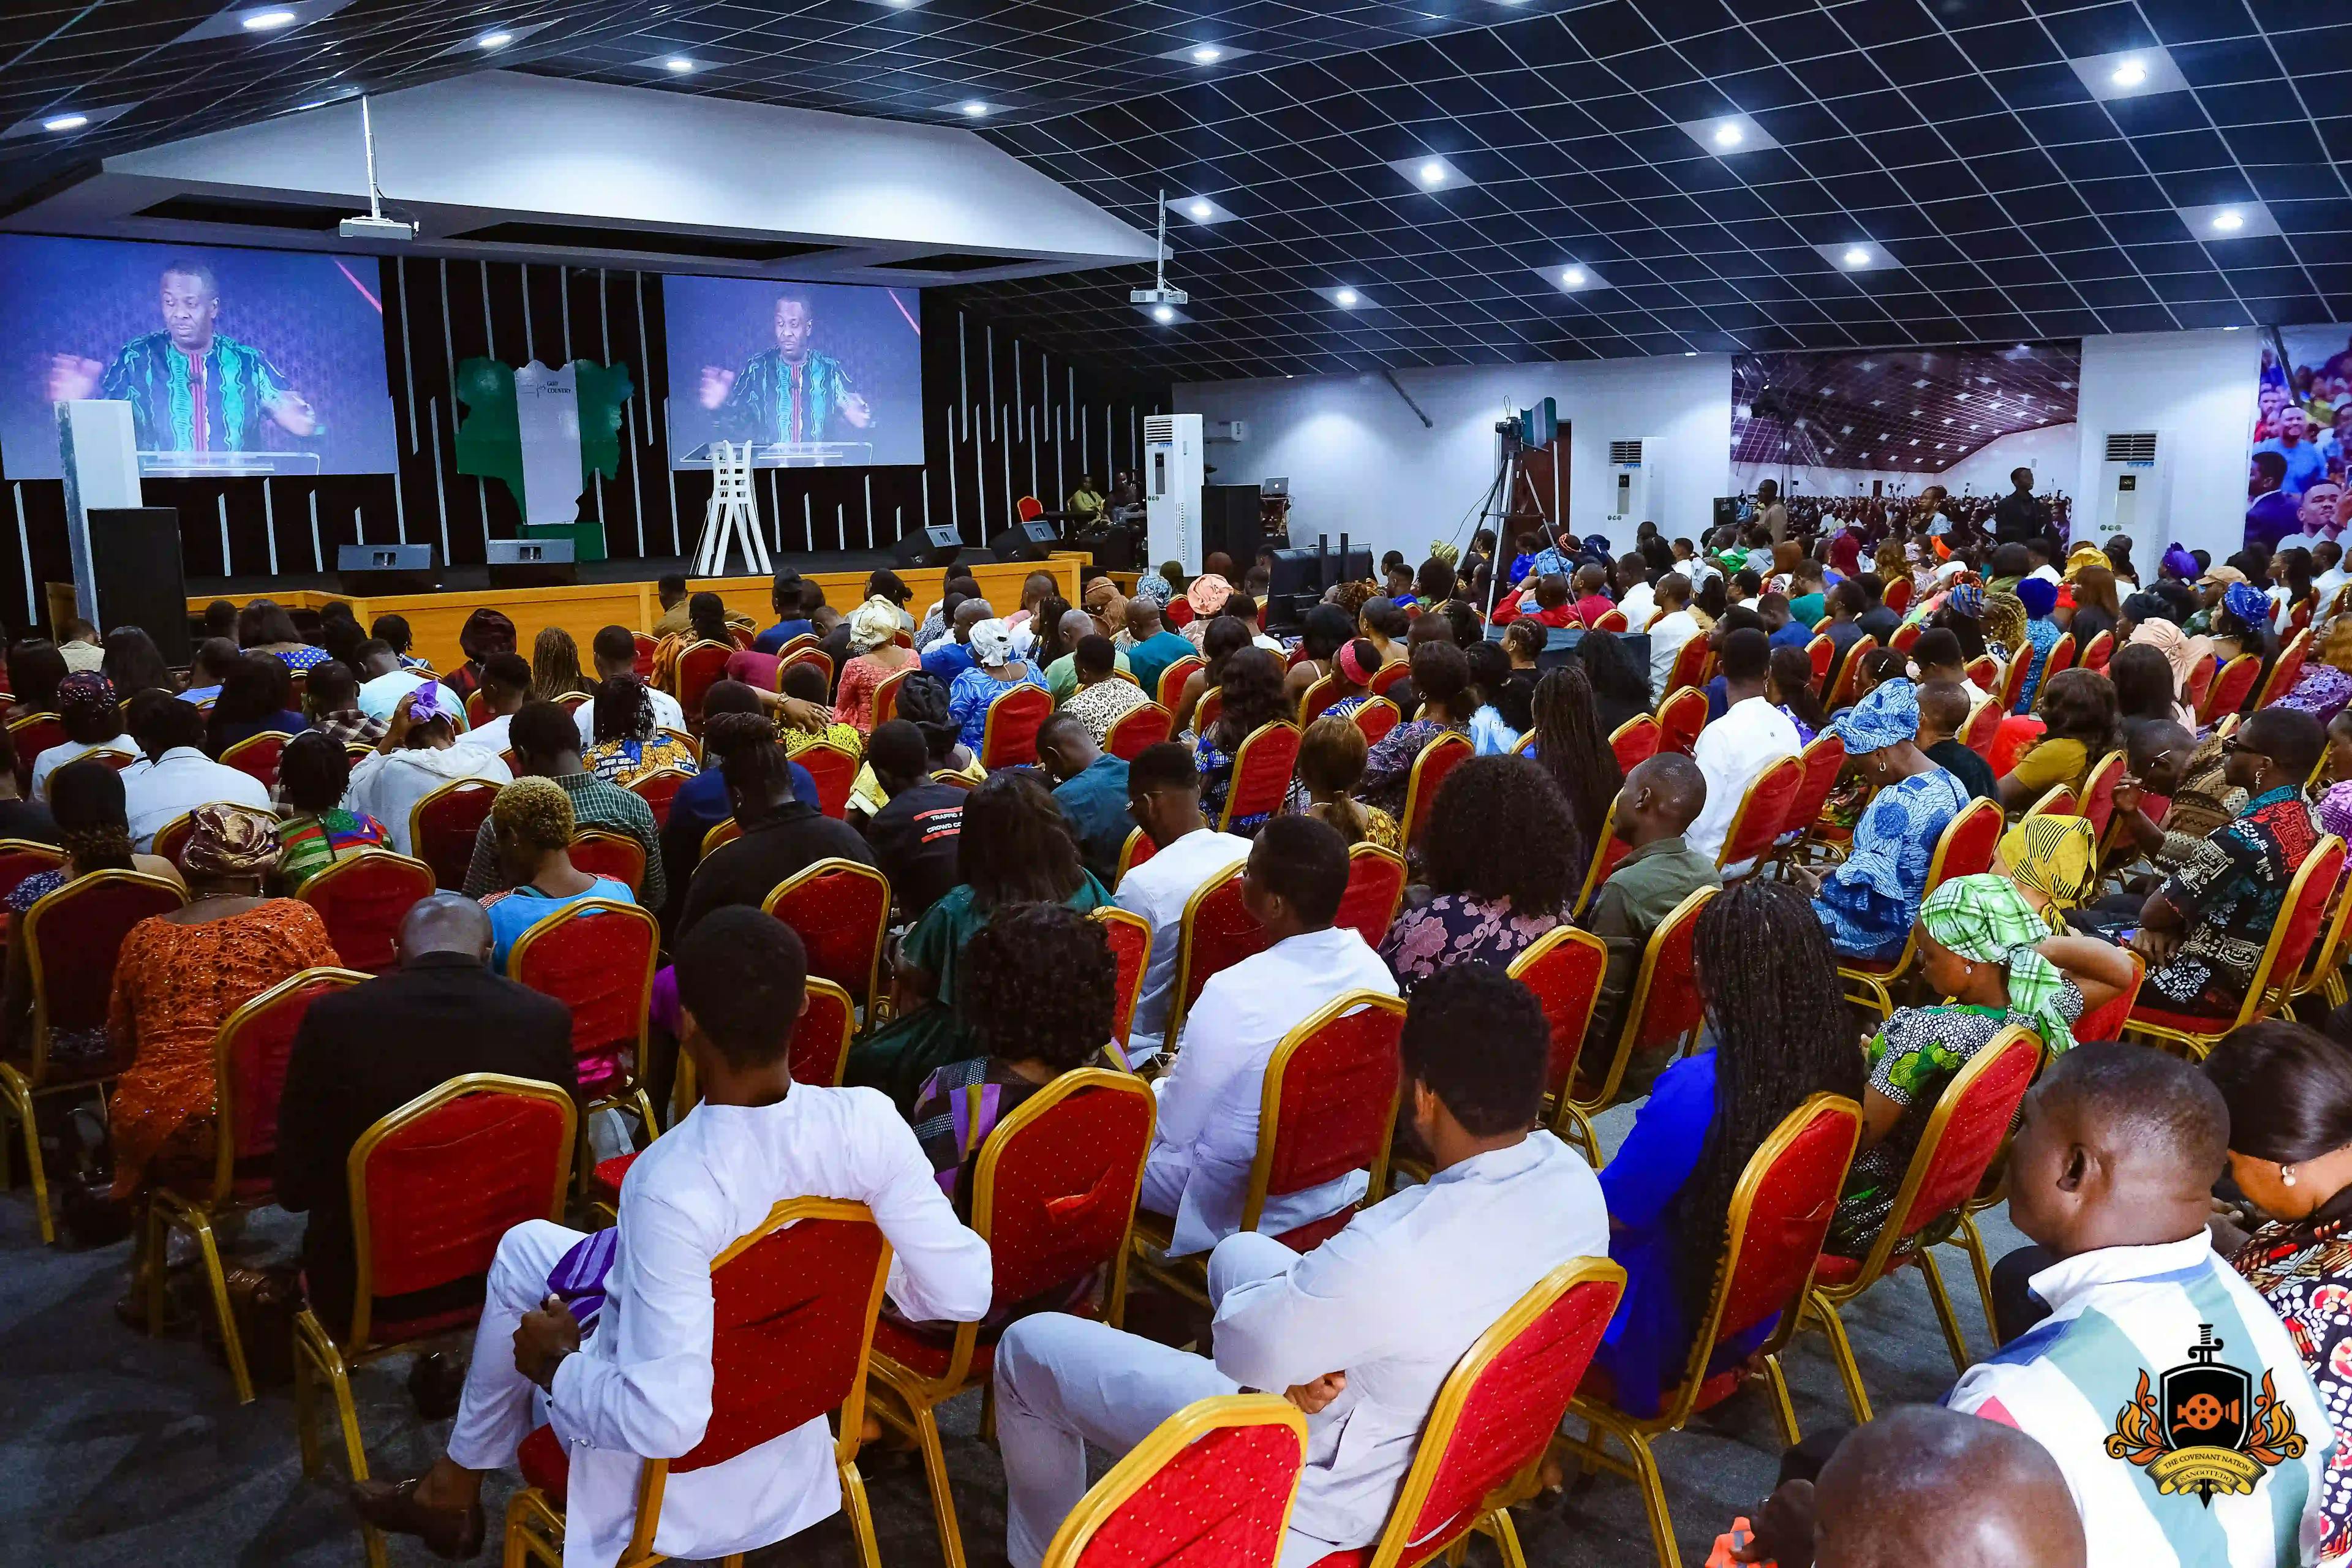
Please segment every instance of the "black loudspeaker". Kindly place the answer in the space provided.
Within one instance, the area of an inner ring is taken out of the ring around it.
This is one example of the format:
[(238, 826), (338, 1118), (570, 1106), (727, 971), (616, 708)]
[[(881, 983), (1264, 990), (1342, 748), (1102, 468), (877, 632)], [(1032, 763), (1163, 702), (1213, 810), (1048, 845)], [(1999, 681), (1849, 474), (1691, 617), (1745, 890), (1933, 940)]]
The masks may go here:
[(190, 662), (191, 647), (178, 510), (173, 508), (90, 509), (88, 521), (98, 623), (102, 631), (124, 626), (136, 626), (150, 634), (168, 664), (178, 666)]
[(354, 544), (338, 546), (338, 571), (341, 593), (354, 597), (436, 592), (439, 586), (429, 544)]
[(575, 585), (578, 580), (573, 540), (489, 540), (486, 542), (489, 585), (493, 588), (521, 588)]
[(963, 548), (957, 530), (951, 526), (935, 525), (910, 530), (893, 545), (894, 564), (908, 568), (945, 567), (957, 560)]
[(988, 548), (1000, 561), (1042, 561), (1060, 544), (1060, 536), (1053, 524), (1039, 520), (1017, 523), (990, 539)]
[(1220, 551), (1227, 554), (1234, 563), (1235, 586), (1255, 563), (1263, 542), (1261, 492), (1257, 484), (1202, 486), (1202, 560), (1204, 571), (1208, 558)]

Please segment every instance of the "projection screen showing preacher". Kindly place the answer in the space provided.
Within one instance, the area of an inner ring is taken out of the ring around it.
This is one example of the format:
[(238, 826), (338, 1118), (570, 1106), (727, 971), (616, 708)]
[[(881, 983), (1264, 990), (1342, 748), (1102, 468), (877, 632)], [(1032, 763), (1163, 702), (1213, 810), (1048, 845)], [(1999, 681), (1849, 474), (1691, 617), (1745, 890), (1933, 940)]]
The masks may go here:
[(673, 468), (709, 467), (714, 441), (751, 442), (755, 467), (919, 465), (922, 461), (919, 299), (913, 289), (670, 275), (663, 283), (669, 382), (668, 416)]
[(253, 249), (0, 236), (0, 460), (10, 478), (59, 478), (61, 470), (54, 402), (91, 399), (125, 400), (131, 405), (142, 473), (157, 476), (320, 475), (393, 472), (395, 465), (394, 424), (387, 384), (378, 265), (373, 259)]

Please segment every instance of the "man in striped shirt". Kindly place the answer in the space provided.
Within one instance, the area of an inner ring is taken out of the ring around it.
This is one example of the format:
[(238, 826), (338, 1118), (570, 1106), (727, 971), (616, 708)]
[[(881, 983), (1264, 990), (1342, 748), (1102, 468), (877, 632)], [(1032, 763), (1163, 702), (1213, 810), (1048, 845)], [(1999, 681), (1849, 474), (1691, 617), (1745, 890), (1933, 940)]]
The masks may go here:
[(2083, 1519), (2092, 1568), (2283, 1568), (2313, 1562), (2324, 1530), (2320, 1483), (2334, 1439), (2330, 1422), (2278, 1317), (2210, 1245), (2210, 1187), (2224, 1168), (2229, 1119), (2219, 1093), (2196, 1068), (2147, 1047), (2108, 1043), (2080, 1045), (2055, 1061), (2026, 1101), (2011, 1154), (2011, 1218), (2047, 1258), (2028, 1286), (2050, 1315), (1965, 1373), (1945, 1402), (1949, 1408), (2015, 1426), (2039, 1441), (2058, 1462)]

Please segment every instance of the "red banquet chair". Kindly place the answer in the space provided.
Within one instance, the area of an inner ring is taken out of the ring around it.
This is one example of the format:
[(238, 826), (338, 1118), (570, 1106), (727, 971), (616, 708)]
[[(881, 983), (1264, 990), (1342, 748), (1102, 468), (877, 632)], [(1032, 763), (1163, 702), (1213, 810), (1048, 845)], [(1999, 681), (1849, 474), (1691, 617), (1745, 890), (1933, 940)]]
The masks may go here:
[(320, 967), (300, 972), (243, 1004), (229, 1015), (216, 1033), (214, 1048), (215, 1159), (209, 1184), (187, 1188), (160, 1180), (149, 1189), (144, 1254), (149, 1333), (157, 1334), (165, 1318), (163, 1252), (173, 1230), (186, 1229), (197, 1242), (230, 1374), (239, 1404), (251, 1404), (254, 1393), (215, 1240), (213, 1223), (225, 1215), (273, 1203), (278, 1104), (294, 1037), (312, 1001), (370, 978), (352, 969)]
[(478, 687), (465, 698), (464, 710), (467, 726), (470, 730), (478, 729), (495, 716), (481, 688)]
[(1124, 1051), (1149, 963), (1152, 936), (1150, 921), (1114, 905), (1106, 905), (1090, 911), (1090, 917), (1100, 923), (1118, 966), (1112, 1039)]
[(1909, 577), (1898, 577), (1885, 585), (1881, 600), (1885, 608), (1898, 615), (1902, 614), (1908, 606), (1912, 596), (1913, 584)]
[(1817, 635), (1809, 641), (1805, 649), (1809, 658), (1812, 680), (1817, 688), (1828, 678), (1836, 658), (1835, 644), (1827, 635)]
[(1146, 694), (1154, 698), (1160, 706), (1172, 713), (1176, 709), (1186, 682), (1194, 671), (1205, 668), (1205, 662), (1195, 655), (1186, 655), (1175, 659), (1163, 668), (1158, 682), (1157, 691)]
[[(837, 1413), (838, 1433), (830, 1443), (843, 1504), (863, 1568), (880, 1568), (873, 1519), (856, 1459), (864, 1424), (872, 1345), (892, 1252), (866, 1205), (835, 1199), (798, 1198), (778, 1204), (759, 1226), (721, 1251), (709, 1267), (713, 1324), (710, 1415), (699, 1443), (681, 1457), (646, 1461), (639, 1473), (633, 1535), (616, 1561), (624, 1568), (645, 1568), (666, 1560), (653, 1545), (670, 1478), (701, 1471)], [(560, 1568), (563, 1561), (569, 1453), (550, 1426), (540, 1426), (523, 1441), (517, 1458), (525, 1485), (510, 1498), (505, 1517), (505, 1563)]]
[(15, 767), (20, 792), (28, 788), (33, 764), (42, 752), (68, 742), (61, 718), (55, 713), (38, 712), (8, 722), (7, 727), (15, 755)]
[(1698, 735), (1707, 720), (1708, 705), (1704, 690), (1696, 686), (1687, 686), (1669, 696), (1659, 710), (1658, 719), (1661, 728), (1660, 751), (1690, 755)]
[(62, 868), (65, 858), (64, 852), (57, 847), (25, 839), (0, 839), (0, 898), (4, 898), (27, 878), (39, 872)]
[(2291, 691), (2298, 680), (2305, 666), (2311, 638), (2311, 633), (2306, 629), (2297, 631), (2285, 646), (2256, 689), (2250, 706), (2252, 710), (2258, 710)]
[(1400, 825), (1402, 842), (1409, 847), (1416, 846), (1433, 816), (1444, 782), (1454, 769), (1475, 754), (1471, 742), (1459, 732), (1448, 731), (1433, 736), (1414, 760), (1408, 779), (1403, 817)]
[(1370, 694), (1395, 702), (1388, 694), (1395, 686), (1408, 679), (1410, 672), (1409, 663), (1401, 661), (1375, 670), (1367, 684), (1367, 689)]
[(1958, 738), (1971, 750), (1990, 763), (1999, 737), (2003, 710), (1997, 698), (1987, 698), (1978, 701), (1964, 723)]
[(2285, 991), (2293, 986), (2300, 962), (2319, 942), (2332, 894), (2346, 867), (2346, 842), (2333, 835), (2322, 835), (2296, 871), (2236, 1014), (2227, 1017), (2210, 1017), (2154, 1006), (2144, 999), (2135, 1006), (2126, 1026), (2126, 1036), (2142, 1037), (2200, 1061), (2233, 1029), (2284, 1010)]
[(538, 921), (515, 942), (507, 967), (515, 981), (562, 1002), (572, 1012), (572, 1039), (582, 1105), (586, 1114), (614, 1108), (638, 1116), (649, 1140), (658, 1126), (649, 1095), (641, 1083), (655, 966), (660, 944), (658, 922), (653, 913), (635, 905), (593, 898), (568, 904)]
[(1115, 872), (1117, 881), (1122, 881), (1129, 870), (1150, 859), (1156, 852), (1157, 847), (1143, 828), (1138, 827), (1131, 830), (1123, 843), (1119, 861)]
[(1824, 707), (1832, 713), (1855, 702), (1861, 667), (1864, 658), (1879, 647), (1876, 638), (1865, 635), (1850, 645), (1840, 662), (1835, 679), (1824, 698)]
[(680, 767), (659, 768), (640, 775), (624, 787), (646, 801), (652, 814), (657, 830), (666, 826), (672, 804), (680, 788), (694, 775)]
[(1613, 833), (1616, 801), (1613, 796), (1607, 808), (1574, 908), (1580, 916), (1589, 909), (1601, 886), (1630, 852), (1631, 847)]
[[(808, 664), (821, 669), (830, 688), (835, 673), (833, 658), (817, 645), (817, 640), (812, 637), (805, 643), (791, 648), (779, 658), (775, 672), (775, 691), (782, 693), (785, 674), (796, 665)], [(799, 645), (802, 639), (794, 638), (794, 642)]]
[(1629, 623), (1622, 611), (1613, 609), (1603, 613), (1594, 621), (1592, 630), (1617, 634), (1629, 630)]
[(908, 677), (919, 671), (919, 661), (912, 661), (883, 677), (875, 686), (872, 695), (873, 723), (877, 726), (895, 719), (898, 693)]
[(432, 868), (437, 889), (462, 889), (481, 824), (488, 816), (500, 785), (484, 779), (459, 779), (439, 786), (420, 799), (411, 810), (409, 828), (411, 853)]
[(659, 639), (646, 632), (633, 632), (633, 669), (640, 679), (650, 681), (654, 672), (654, 662), (659, 645)]
[(1222, 690), (1218, 686), (1206, 687), (1196, 705), (1190, 729), (1197, 735), (1207, 731), (1214, 726), (1222, 714)]
[(1175, 982), (1164, 1038), (1176, 1041), (1182, 1018), (1207, 982), (1215, 973), (1265, 950), (1269, 943), (1264, 928), (1248, 913), (1241, 899), (1242, 860), (1238, 860), (1203, 881), (1189, 898), (1180, 925)]
[[(131, 930), (144, 919), (179, 909), (187, 902), (184, 889), (161, 878), (129, 870), (99, 870), (76, 879), (38, 900), (17, 921), (12, 939), (23, 947), (34, 997), (29, 1055), (0, 1059), (0, 1113), (20, 1128), (40, 1232), (45, 1245), (56, 1237), (35, 1111), (37, 1100), (47, 1096), (99, 1091), (122, 1064), (110, 1062), (97, 1071), (65, 1073), (55, 1070), (51, 1058), (52, 1039), (60, 1033), (93, 1031), (106, 1026), (119, 950)], [(6, 1183), (9, 1162), (0, 1158), (0, 1184)]]
[(844, 821), (862, 759), (845, 748), (831, 741), (821, 741), (803, 746), (792, 759), (808, 771), (816, 788), (820, 811), (826, 816)]
[[(376, 1315), (376, 1301), (486, 1278), (505, 1232), (528, 1219), (562, 1220), (577, 1129), (572, 1097), (554, 1085), (493, 1074), (468, 1074), (452, 1079), (378, 1120), (355, 1142), (349, 1159), (351, 1234), (357, 1239), (351, 1321), (331, 1329), (307, 1303), (297, 1314), (293, 1333), (294, 1399), (304, 1474), (318, 1474), (317, 1394), (322, 1383), (333, 1396), (352, 1480), (367, 1479), (370, 1471), (348, 1374), (362, 1363), (423, 1348), (425, 1342), (470, 1330), (482, 1310), (478, 1301), (410, 1320), (387, 1321)], [(362, 1525), (369, 1568), (385, 1568), (383, 1539), (373, 1527)]]
[(1301, 741), (1300, 731), (1285, 721), (1273, 721), (1260, 727), (1245, 738), (1235, 757), (1224, 801), (1215, 826), (1220, 832), (1230, 831), (1232, 823), (1253, 816), (1269, 815), (1280, 809), (1289, 789)]
[(2081, 813), (2090, 823), (2095, 840), (2103, 844), (2114, 816), (2114, 794), (2117, 784), (2126, 771), (2127, 760), (2125, 752), (2117, 751), (2105, 755), (2088, 775), (2081, 802)]
[(1780, 858), (1784, 863), (1797, 859), (1816, 837), (1820, 816), (1844, 766), (1846, 752), (1843, 740), (1832, 731), (1824, 730), (1806, 747), (1799, 758), (1803, 773), (1801, 783), (1788, 803), (1778, 838)]
[(1336, 673), (1327, 673), (1313, 682), (1300, 697), (1297, 719), (1302, 731), (1322, 715), (1327, 709), (1344, 695), (1339, 679)]
[(1333, 925), (1356, 931), (1369, 945), (1377, 949), (1393, 922), (1408, 880), (1406, 862), (1400, 854), (1364, 840), (1349, 847), (1349, 878)]
[(809, 973), (838, 984), (871, 1015), (878, 997), (880, 963), (888, 923), (892, 895), (887, 879), (877, 868), (838, 857), (818, 860), (773, 889), (762, 905), (766, 912), (788, 924), (801, 937), (806, 952)]
[(336, 952), (348, 968), (381, 974), (397, 966), (394, 937), (408, 910), (436, 889), (433, 870), (423, 861), (380, 848), (367, 848), (336, 861), (304, 881), (297, 896), (318, 911)]
[(1784, 757), (1775, 760), (1750, 782), (1732, 819), (1717, 856), (1718, 871), (1757, 860), (1769, 854), (1790, 815), (1790, 809), (1807, 782), (1807, 766), (1797, 757)]
[[(1747, 1162), (1729, 1206), (1722, 1258), (1679, 1379), (1664, 1386), (1657, 1413), (1638, 1416), (1617, 1408), (1612, 1382), (1597, 1372), (1588, 1372), (1566, 1414), (1590, 1424), (1587, 1440), (1560, 1439), (1563, 1450), (1586, 1464), (1636, 1481), (1641, 1489), (1659, 1568), (1680, 1568), (1681, 1558), (1654, 1447), (1656, 1438), (1685, 1427), (1696, 1414), (1721, 1404), (1759, 1373), (1767, 1382), (1782, 1442), (1792, 1446), (1801, 1438), (1780, 1357), (1797, 1326), (1861, 1131), (1861, 1109), (1852, 1099), (1816, 1093), (1788, 1116)], [(1719, 1356), (1718, 1348), (1776, 1317), (1779, 1321), (1753, 1353), (1738, 1362)], [(1612, 1438), (1628, 1451), (1630, 1463), (1607, 1452), (1603, 1438)]]
[(1571, 1090), (1607, 966), (1607, 943), (1590, 931), (1565, 925), (1557, 927), (1515, 958), (1507, 972), (1527, 987), (1543, 1006), (1551, 1039), (1544, 1091), (1552, 1109), (1552, 1130), (1563, 1139), (1576, 1144), (1598, 1168), (1598, 1147), (1589, 1116), (1573, 1103)]
[(1168, 740), (1172, 732), (1173, 720), (1170, 710), (1154, 702), (1147, 702), (1127, 711), (1112, 723), (1108, 731), (1106, 751), (1124, 761), (1131, 762), (1150, 746)]
[(1654, 718), (1647, 714), (1637, 714), (1618, 727), (1610, 736), (1610, 743), (1621, 772), (1628, 773), (1657, 753), (1663, 742), (1663, 729)]
[(1395, 704), (1384, 698), (1373, 696), (1360, 703), (1349, 716), (1366, 740), (1368, 747), (1378, 744), (1402, 720)]
[(245, 773), (260, 782), (266, 789), (274, 790), (278, 781), (279, 763), (285, 745), (294, 737), (283, 731), (267, 731), (246, 738), (231, 745), (221, 753), (220, 763)]
[[(1130, 1074), (1095, 1068), (1065, 1073), (1007, 1115), (982, 1143), (971, 1177), (971, 1228), (987, 1240), (994, 1265), (991, 1313), (1003, 1315), (1021, 1303), (1095, 1278), (1101, 1281), (1101, 1296), (1086, 1312), (1117, 1327), (1123, 1321), (1128, 1247), (1155, 1121), (1156, 1100), (1145, 1082)], [(996, 1339), (969, 1321), (939, 1333), (885, 1317), (874, 1335), (875, 1415), (914, 1442), (921, 1451), (946, 1568), (962, 1568), (965, 1562), (935, 1411), (938, 1405), (991, 1380)]]
[(1706, 637), (1695, 636), (1685, 640), (1676, 654), (1661, 698), (1662, 702), (1682, 690), (1698, 686), (1710, 652)]
[(578, 828), (570, 843), (570, 854), (575, 869), (619, 881), (627, 886), (634, 897), (642, 891), (647, 859), (644, 845), (631, 834), (593, 826)]
[(985, 715), (980, 761), (988, 771), (1036, 763), (1035, 740), (1038, 730), (1055, 708), (1051, 695), (1041, 687), (1024, 684), (1009, 688), (990, 701)]
[(1693, 979), (1695, 931), (1699, 916), (1719, 889), (1701, 887), (1673, 909), (1650, 937), (1633, 984), (1626, 994), (1623, 1017), (1606, 1062), (1589, 1063), (1580, 1058), (1570, 1083), (1569, 1103), (1588, 1121), (1613, 1101), (1633, 1055), (1675, 1048), (1698, 1031), (1705, 1010)]
[(1268, 1394), (1240, 1394), (1199, 1400), (1172, 1414), (1093, 1486), (1059, 1527), (1045, 1555), (1043, 1568), (1126, 1568), (1150, 1562), (1170, 1568), (1277, 1568), (1288, 1517), (1306, 1456), (1307, 1434), (1303, 1417), (1286, 1400)]
[(2077, 656), (2077, 644), (2073, 633), (2062, 633), (2045, 660), (2042, 679), (2046, 681), (2049, 678), (2065, 669), (2074, 667)]
[(710, 686), (723, 678), (726, 663), (739, 649), (732, 645), (704, 639), (694, 642), (678, 655), (674, 672), (675, 692), (693, 734), (700, 735), (702, 702)]
[(2106, 673), (2115, 649), (2115, 641), (2112, 632), (2101, 631), (2084, 647), (2079, 663), (2082, 668), (2103, 675)]

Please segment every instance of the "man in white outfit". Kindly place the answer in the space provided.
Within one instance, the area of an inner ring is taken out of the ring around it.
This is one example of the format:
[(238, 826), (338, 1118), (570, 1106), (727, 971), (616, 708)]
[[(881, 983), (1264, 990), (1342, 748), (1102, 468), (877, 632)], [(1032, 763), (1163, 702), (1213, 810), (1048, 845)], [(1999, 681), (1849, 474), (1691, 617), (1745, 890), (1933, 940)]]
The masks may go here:
[(1129, 813), (1155, 846), (1151, 858), (1130, 868), (1115, 890), (1118, 905), (1151, 923), (1151, 943), (1126, 1049), (1129, 1063), (1139, 1068), (1160, 1055), (1172, 999), (1182, 917), (1190, 899), (1203, 884), (1221, 879), (1232, 867), (1248, 859), (1251, 840), (1210, 828), (1200, 808), (1202, 776), (1190, 749), (1170, 741), (1145, 749), (1130, 762), (1128, 776)]
[[(1339, 995), (1359, 989), (1397, 995), (1392, 973), (1354, 930), (1332, 925), (1349, 880), (1349, 854), (1338, 832), (1317, 817), (1282, 815), (1266, 823), (1251, 847), (1242, 886), (1243, 905), (1267, 932), (1269, 947), (1212, 977), (1187, 1012), (1173, 1067), (1153, 1085), (1159, 1106), (1153, 1144), (1146, 1163), (1140, 1202), (1145, 1210), (1174, 1219), (1171, 1256), (1202, 1253), (1239, 1229), (1257, 1142), (1265, 1074), (1283, 1037)], [(1364, 1195), (1370, 1173), (1360, 1171), (1267, 1202), (1259, 1228), (1274, 1237), (1337, 1212)]]
[[(1706, 794), (1703, 807), (1685, 836), (1690, 848), (1711, 858), (1719, 856), (1748, 787), (1779, 757), (1799, 757), (1802, 747), (1792, 721), (1766, 697), (1771, 647), (1766, 633), (1745, 626), (1724, 637), (1719, 658), (1726, 686), (1727, 711), (1702, 728), (1692, 754), (1706, 779)], [(1753, 859), (1723, 868), (1727, 878), (1743, 875)]]
[(1208, 1269), (1215, 1316), (1214, 1362), (1073, 1316), (1045, 1313), (1019, 1321), (1003, 1335), (995, 1362), (998, 1431), (1008, 1488), (1007, 1553), (1014, 1568), (1037, 1568), (1055, 1530), (1087, 1489), (1086, 1444), (1123, 1454), (1168, 1415), (1196, 1399), (1255, 1389), (1284, 1393), (1307, 1415), (1308, 1451), (1281, 1561), (1290, 1568), (1373, 1542), (1383, 1526), (1440, 1386), (1473, 1342), (1549, 1271), (1573, 1257), (1606, 1255), (1609, 1224), (1597, 1179), (1582, 1159), (1538, 1125), (1549, 1036), (1539, 1004), (1495, 966), (1473, 963), (1446, 969), (1415, 987), (1402, 1037), (1406, 1114), (1433, 1159), (1433, 1176), (1355, 1216), (1346, 1229), (1302, 1257), (1262, 1233), (1234, 1234), (1215, 1247)]
[[(990, 1306), (993, 1270), (986, 1242), (958, 1221), (912, 1131), (878, 1091), (796, 1085), (789, 1077), (790, 1039), (805, 1005), (806, 952), (791, 929), (749, 907), (719, 910), (697, 924), (677, 952), (682, 1047), (696, 1067), (705, 1097), (682, 1121), (646, 1148), (622, 1184), (614, 1246), (601, 1306), (587, 1334), (550, 1285), (551, 1272), (591, 1237), (543, 1220), (515, 1226), (501, 1240), (446, 1456), (411, 1481), (359, 1483), (352, 1499), (362, 1518), (383, 1530), (419, 1535), (441, 1557), (471, 1556), (484, 1536), (479, 1485), (485, 1471), (512, 1468), (520, 1443), (542, 1422), (567, 1446), (566, 1568), (610, 1568), (634, 1527), (641, 1458), (678, 1458), (700, 1444), (713, 1407), (713, 1258), (763, 1221), (776, 1203), (809, 1195), (867, 1204), (894, 1253), (887, 1291), (910, 1320), (975, 1321)], [(664, 1555), (713, 1560), (779, 1542), (838, 1510), (840, 1498), (829, 1425), (823, 1415), (729, 1459), (668, 1479), (653, 1547)]]

